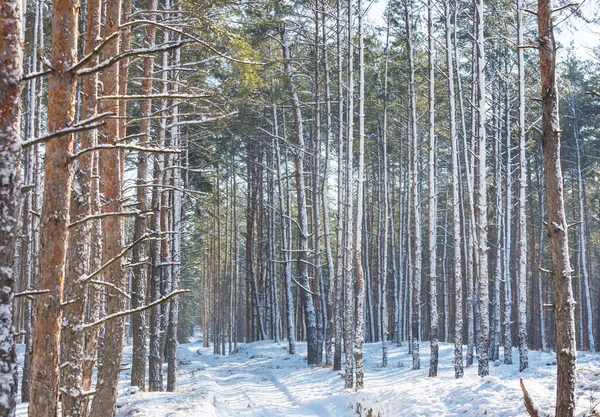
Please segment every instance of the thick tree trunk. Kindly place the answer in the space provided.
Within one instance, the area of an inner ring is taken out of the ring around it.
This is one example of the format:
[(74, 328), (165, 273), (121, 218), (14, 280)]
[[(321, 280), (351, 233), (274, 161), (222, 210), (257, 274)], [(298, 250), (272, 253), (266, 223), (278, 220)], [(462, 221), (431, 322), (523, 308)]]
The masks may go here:
[[(66, 134), (53, 139), (48, 142), (45, 149), (44, 190), (40, 228), (39, 272), (37, 278), (37, 289), (49, 291), (36, 297), (34, 305), (34, 330), (29, 415), (37, 417), (56, 417), (57, 408), (59, 377), (59, 343), (62, 293), (69, 219), (69, 200), (73, 171), (70, 155), (73, 147), (73, 134)], [(49, 79), (48, 114), (48, 131), (53, 132), (72, 125), (74, 121), (75, 109), (76, 79), (70, 69), (74, 65), (77, 58), (77, 29), (79, 2), (74, 0), (53, 0), (52, 32), (52, 57), (51, 62), (54, 69)]]
[(2, 336), (2, 343), (0, 347), (0, 416), (8, 417), (15, 416), (17, 387), (17, 373), (16, 350), (13, 320), (13, 297), (14, 285), (13, 264), (16, 248), (17, 225), (19, 214), (21, 143), (20, 133), (21, 111), (20, 101), (22, 69), (22, 17), (20, 0), (6, 0), (0, 6), (0, 214), (0, 267), (0, 332)]
[[(61, 335), (64, 367), (60, 369), (62, 373), (62, 416), (79, 416), (82, 411), (85, 397), (83, 396), (84, 338), (85, 334), (80, 329), (85, 317), (85, 310), (88, 292), (88, 284), (82, 280), (87, 275), (90, 255), (90, 240), (91, 224), (87, 221), (70, 230), (68, 249), (68, 267), (65, 288), (66, 297), (70, 302), (64, 306)], [(95, 154), (89, 153), (80, 158), (74, 176), (70, 199), (70, 208), (71, 218), (75, 221), (83, 219), (91, 214), (91, 180)], [(101, 28), (99, 0), (90, 0), (87, 6), (87, 34), (85, 44), (85, 53), (90, 54), (98, 42)], [(97, 112), (98, 75), (92, 74), (83, 79), (83, 95), (81, 107), (81, 119), (91, 118)], [(81, 133), (81, 149), (93, 147), (97, 142), (97, 131), (91, 130)], [(95, 58), (90, 61), (90, 66), (96, 65), (99, 59)]]
[(557, 362), (556, 417), (570, 417), (574, 415), (576, 403), (575, 390), (576, 377), (575, 372), (576, 356), (574, 312), (575, 302), (572, 288), (568, 241), (568, 227), (564, 206), (563, 181), (560, 154), (560, 132), (558, 95), (556, 77), (556, 46), (554, 36), (552, 18), (552, 0), (538, 0), (538, 26), (542, 104), (542, 142), (544, 161), (546, 199), (548, 218), (547, 222), (552, 262), (552, 270), (551, 274), (554, 291), (554, 310), (555, 314)]

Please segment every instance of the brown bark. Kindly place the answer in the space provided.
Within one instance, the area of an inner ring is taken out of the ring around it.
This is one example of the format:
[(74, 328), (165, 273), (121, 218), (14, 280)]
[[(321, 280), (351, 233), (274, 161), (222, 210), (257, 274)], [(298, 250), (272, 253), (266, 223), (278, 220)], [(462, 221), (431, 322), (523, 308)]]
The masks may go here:
[(574, 313), (575, 301), (573, 297), (571, 271), (569, 256), (567, 221), (564, 206), (563, 181), (560, 154), (560, 132), (558, 95), (556, 79), (556, 47), (553, 30), (551, 0), (538, 0), (538, 25), (542, 103), (542, 144), (544, 160), (544, 178), (546, 195), (548, 232), (551, 251), (552, 267), (551, 275), (554, 291), (554, 303), (557, 362), (556, 417), (574, 416), (576, 403), (575, 392), (576, 378), (575, 374), (576, 354)]
[[(115, 411), (119, 374), (122, 355), (124, 328), (124, 318), (118, 318), (106, 323), (103, 347), (98, 356), (98, 379), (95, 396), (92, 403), (91, 416), (96, 417), (111, 415)], [(102, 167), (103, 193), (105, 203), (103, 207), (103, 213), (122, 212), (122, 150), (114, 149), (103, 153)], [(123, 216), (108, 216), (103, 219), (103, 263), (108, 261), (120, 254), (123, 244)], [(118, 31), (121, 14), (121, 2), (117, 0), (109, 0), (106, 4), (106, 15), (105, 38)], [(103, 74), (104, 96), (119, 95), (119, 69), (117, 65), (111, 65)], [(121, 260), (111, 264), (105, 271), (105, 281), (122, 290), (125, 288), (124, 275)], [(119, 291), (107, 286), (106, 293), (106, 312), (108, 315), (124, 310), (124, 300)], [(110, 118), (106, 124), (103, 137), (103, 144), (114, 145), (119, 141), (119, 120)], [(107, 57), (116, 56), (119, 52), (119, 39), (117, 37), (104, 48)], [(117, 99), (105, 100), (103, 111), (111, 111), (119, 115), (119, 103)]]
[(0, 3), (0, 214), (0, 266), (0, 331), (3, 336), (0, 346), (0, 416), (14, 416), (16, 405), (17, 381), (16, 347), (13, 326), (13, 261), (15, 256), (20, 186), (20, 166), (21, 152), (20, 129), (21, 112), (20, 101), (22, 69), (21, 16), (20, 0), (11, 0)]
[[(78, 416), (82, 411), (84, 398), (81, 394), (83, 388), (84, 346), (84, 334), (80, 328), (84, 318), (87, 295), (87, 286), (83, 279), (88, 273), (88, 263), (90, 252), (90, 222), (83, 222), (70, 230), (68, 244), (68, 266), (65, 293), (70, 303), (66, 304), (63, 313), (63, 325), (61, 331), (61, 340), (65, 367), (61, 368), (62, 391), (62, 416)], [(93, 167), (94, 153), (87, 153), (80, 158), (71, 189), (70, 204), (71, 219), (77, 221), (91, 215), (91, 175)], [(100, 0), (89, 0), (87, 8), (87, 34), (85, 44), (85, 54), (91, 53), (98, 42), (100, 31)], [(83, 79), (82, 120), (96, 115), (97, 87), (97, 74), (93, 74)], [(80, 148), (88, 148), (97, 144), (97, 130), (87, 130), (82, 133)], [(89, 65), (93, 66), (97, 64), (98, 58), (92, 58)]]
[[(71, 186), (73, 170), (70, 157), (73, 144), (73, 134), (66, 134), (50, 140), (46, 145), (44, 171), (44, 190), (40, 228), (39, 272), (37, 280), (37, 288), (48, 292), (36, 297), (34, 305), (34, 330), (29, 415), (37, 417), (57, 416), (57, 409), (59, 374), (59, 346), (61, 307), (69, 217), (69, 193)], [(69, 70), (77, 59), (77, 26), (79, 2), (75, 0), (54, 0), (53, 5), (52, 30), (52, 52), (51, 63), (54, 69), (49, 78), (48, 115), (48, 129), (50, 133), (72, 125), (74, 120), (75, 108), (76, 79)]]

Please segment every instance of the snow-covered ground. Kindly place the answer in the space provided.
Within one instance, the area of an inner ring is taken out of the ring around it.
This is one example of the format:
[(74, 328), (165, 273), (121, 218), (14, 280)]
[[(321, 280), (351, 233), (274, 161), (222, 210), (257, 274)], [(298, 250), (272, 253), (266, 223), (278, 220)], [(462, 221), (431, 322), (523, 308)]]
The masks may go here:
[[(441, 344), (439, 374), (437, 378), (428, 378), (429, 354), (429, 342), (421, 344), (421, 370), (412, 370), (412, 359), (405, 347), (390, 346), (390, 367), (380, 368), (381, 344), (365, 344), (365, 389), (357, 392), (343, 388), (342, 372), (333, 372), (329, 368), (306, 366), (306, 343), (297, 343), (298, 355), (286, 354), (286, 343), (262, 342), (241, 345), (238, 352), (230, 356), (213, 355), (212, 348), (202, 348), (200, 340), (179, 346), (179, 365), (177, 393), (145, 393), (132, 391), (129, 387), (130, 369), (123, 370), (118, 401), (117, 417), (179, 417), (188, 416), (211, 417), (246, 416), (274, 417), (293, 416), (382, 416), (526, 416), (518, 378), (523, 377), (527, 388), (538, 404), (549, 412), (554, 402), (555, 378), (556, 368), (552, 354), (530, 352), (530, 369), (522, 373), (518, 373), (518, 351), (513, 353), (516, 365), (491, 366), (489, 377), (478, 378), (476, 365), (465, 369), (465, 377), (455, 381), (452, 358), (453, 345)], [(600, 356), (580, 352), (578, 360), (578, 415), (583, 416), (600, 402)], [(19, 406), (18, 416), (26, 416), (25, 403)], [(131, 348), (125, 351), (125, 361), (130, 362)]]

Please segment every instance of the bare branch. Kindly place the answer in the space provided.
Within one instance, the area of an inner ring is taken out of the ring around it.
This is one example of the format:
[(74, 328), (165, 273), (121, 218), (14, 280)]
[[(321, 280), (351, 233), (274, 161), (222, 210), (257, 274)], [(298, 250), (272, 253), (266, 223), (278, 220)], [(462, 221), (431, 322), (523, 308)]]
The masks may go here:
[(50, 133), (40, 137), (25, 141), (22, 143), (22, 147), (24, 148), (47, 141), (53, 138), (68, 134), (70, 134), (92, 129), (102, 126), (104, 122), (97, 122), (115, 114), (114, 112), (107, 112), (98, 114), (77, 123), (72, 126)]
[(265, 65), (265, 63), (251, 61), (238, 59), (230, 56), (224, 53), (219, 51), (214, 47), (208, 43), (191, 34), (178, 29), (171, 26), (162, 24), (154, 21), (148, 20), (143, 20), (139, 19), (141, 20), (136, 20), (122, 24), (121, 28), (128, 25), (141, 24), (147, 24), (156, 26), (182, 35), (207, 48), (219, 56), (230, 61), (240, 63), (254, 65)]
[(163, 303), (178, 295), (179, 295), (191, 292), (191, 291), (187, 289), (177, 290), (145, 306), (112, 314), (105, 317), (97, 321), (87, 324), (83, 326), (82, 330), (87, 330), (94, 327), (101, 325), (111, 320), (134, 314), (145, 311)]
[(50, 292), (50, 290), (34, 290), (30, 291), (26, 291), (14, 294), (14, 298), (23, 297), (28, 297), (38, 295), (45, 294)]
[(142, 152), (156, 153), (177, 154), (181, 152), (181, 149), (155, 148), (132, 145), (118, 144), (114, 145), (106, 144), (102, 144), (81, 150), (71, 156), (72, 159), (76, 159), (87, 153), (95, 151), (120, 149), (127, 150)]
[(21, 81), (24, 82), (37, 78), (48, 75), (53, 71), (50, 69), (47, 70), (30, 73), (22, 77)]
[(99, 285), (103, 285), (112, 289), (116, 291), (128, 299), (131, 299), (131, 296), (124, 291), (113, 284), (108, 282), (97, 280), (91, 280), (88, 282)]
[(164, 52), (179, 48), (191, 43), (190, 41), (178, 41), (180, 42), (171, 43), (150, 48), (141, 48), (123, 52), (104, 61), (94, 67), (79, 69), (75, 74), (80, 76), (92, 74), (108, 67), (115, 63), (127, 58), (143, 54), (147, 54), (160, 52)]
[(145, 234), (137, 240), (127, 247), (122, 250), (117, 256), (109, 260), (105, 263), (97, 270), (92, 273), (83, 279), (84, 283), (90, 281), (100, 274), (116, 261), (123, 257), (130, 250), (136, 245), (150, 236), (150, 234)]
[(69, 224), (69, 228), (75, 227), (88, 221), (93, 220), (97, 220), (108, 217), (120, 216), (129, 217), (133, 217), (142, 216), (149, 213), (152, 213), (152, 211), (147, 211), (143, 212), (139, 211), (134, 211), (130, 212), (112, 212), (102, 213), (91, 215), (81, 219)]
[(100, 100), (123, 100), (127, 101), (138, 100), (156, 100), (179, 99), (188, 99), (209, 98), (212, 96), (208, 95), (198, 95), (176, 94), (172, 94), (161, 94), (139, 95), (125, 95), (103, 96), (99, 97)]
[(107, 45), (110, 41), (119, 36), (119, 32), (115, 32), (98, 44), (90, 53), (85, 56), (70, 69), (71, 72), (75, 73), (88, 62), (97, 55), (101, 51), (103, 47)]
[(581, 4), (577, 3), (571, 3), (564, 5), (555, 9), (552, 9), (552, 13), (555, 13), (571, 7), (577, 7)]

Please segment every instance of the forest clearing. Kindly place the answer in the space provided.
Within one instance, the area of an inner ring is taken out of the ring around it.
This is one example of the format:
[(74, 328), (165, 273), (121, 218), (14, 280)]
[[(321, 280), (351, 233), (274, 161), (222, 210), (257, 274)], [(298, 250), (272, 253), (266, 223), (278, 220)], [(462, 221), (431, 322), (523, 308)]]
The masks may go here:
[(583, 417), (600, 415), (600, 221), (600, 4), (591, 0), (335, 0), (0, 0), (0, 417), (229, 416), (360, 415), (365, 417), (463, 415)]

